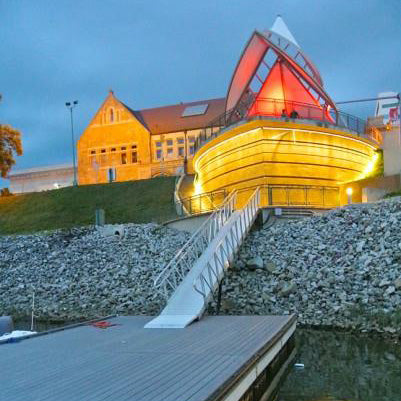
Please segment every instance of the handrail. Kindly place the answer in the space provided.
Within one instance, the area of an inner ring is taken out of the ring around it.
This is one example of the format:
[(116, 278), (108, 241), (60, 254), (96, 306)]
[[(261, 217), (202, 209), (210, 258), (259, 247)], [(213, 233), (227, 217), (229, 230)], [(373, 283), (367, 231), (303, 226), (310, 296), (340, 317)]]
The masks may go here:
[[(366, 121), (347, 113), (336, 110), (333, 108), (327, 108), (316, 105), (293, 101), (279, 100), (271, 98), (264, 98), (254, 99), (254, 95), (250, 94), (246, 102), (241, 102), (234, 108), (225, 112), (210, 122), (206, 128), (204, 128), (197, 138), (194, 145), (195, 152), (208, 141), (218, 136), (227, 128), (243, 120), (248, 120), (260, 116), (265, 118), (280, 119), (284, 121), (311, 120), (350, 130), (358, 136), (377, 142), (377, 138), (366, 130)], [(298, 114), (293, 114), (294, 118), (290, 117), (294, 111)]]
[(260, 188), (258, 187), (251, 195), (245, 205), (241, 210), (238, 216), (231, 226), (226, 234), (221, 240), (214, 250), (212, 255), (207, 262), (203, 269), (193, 283), (194, 289), (206, 299), (208, 294), (212, 293), (224, 272), (228, 267), (233, 257), (241, 244), (242, 240), (250, 229), (257, 215), (260, 204)]
[(221, 228), (230, 217), (235, 210), (236, 198), (237, 194), (235, 190), (228, 196), (223, 205), (212, 213), (209, 217), (190, 238), (165, 267), (154, 280), (154, 288), (167, 300), (172, 292), (176, 289), (186, 274), (191, 268), (200, 255), (207, 247), (210, 242), (214, 239)]
[(184, 198), (179, 198), (175, 200), (176, 207), (181, 206), (185, 211), (187, 215), (191, 215), (200, 214), (207, 212), (214, 211), (223, 204), (227, 196), (227, 190), (221, 190), (206, 192)]
[[(258, 186), (260, 190), (260, 195), (262, 199), (261, 203), (261, 207), (291, 207), (293, 206), (309, 208), (328, 208), (340, 206), (339, 193), (339, 188), (335, 186), (299, 185), (301, 184), (263, 184)], [(289, 191), (303, 190), (305, 194), (303, 202), (292, 203)], [(244, 192), (250, 192), (255, 190), (257, 186), (248, 186), (250, 187), (241, 188), (236, 190), (238, 200)], [(273, 198), (276, 190), (286, 190), (286, 199), (278, 201)], [(201, 194), (185, 198), (186, 204), (192, 204), (192, 198), (195, 203)], [(327, 202), (327, 194), (334, 192), (336, 193), (337, 198), (331, 202)], [(201, 214), (215, 209), (210, 208), (194, 213), (187, 209), (189, 215)], [(318, 190), (321, 194), (321, 198), (317, 200), (313, 201), (311, 196), (312, 192), (315, 198)], [(208, 197), (218, 193), (223, 190), (218, 191), (205, 193)]]

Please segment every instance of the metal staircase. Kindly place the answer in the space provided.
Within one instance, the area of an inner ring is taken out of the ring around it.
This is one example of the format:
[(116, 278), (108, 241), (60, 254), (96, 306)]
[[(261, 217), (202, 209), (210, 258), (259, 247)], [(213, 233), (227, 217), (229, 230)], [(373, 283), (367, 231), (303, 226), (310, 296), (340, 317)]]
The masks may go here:
[(193, 321), (201, 317), (211, 296), (219, 284), (242, 242), (255, 221), (259, 209), (260, 199), (260, 191), (258, 187), (250, 197), (243, 208), (235, 211), (237, 193), (233, 192), (227, 199), (220, 208), (213, 212), (200, 228), (199, 228), (154, 281), (155, 289), (166, 299), (167, 304), (159, 316), (148, 323), (144, 328), (184, 328)]

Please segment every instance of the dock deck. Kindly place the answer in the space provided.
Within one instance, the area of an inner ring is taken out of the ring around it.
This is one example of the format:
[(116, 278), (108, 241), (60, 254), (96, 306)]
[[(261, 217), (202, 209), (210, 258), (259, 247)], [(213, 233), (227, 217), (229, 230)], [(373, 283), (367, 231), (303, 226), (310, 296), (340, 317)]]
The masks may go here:
[(194, 401), (239, 399), (240, 394), (244, 392), (242, 379), (255, 380), (254, 368), (260, 372), (264, 365), (270, 362), (295, 331), (295, 316), (208, 316), (184, 329), (144, 329), (144, 325), (153, 317), (137, 316), (121, 316), (108, 320), (117, 325), (103, 330), (89, 325), (81, 326), (27, 339), (20, 342), (0, 345), (1, 372), (0, 377), (0, 400), (15, 401), (37, 400), (100, 401), (104, 400), (117, 401), (173, 401), (186, 400)]

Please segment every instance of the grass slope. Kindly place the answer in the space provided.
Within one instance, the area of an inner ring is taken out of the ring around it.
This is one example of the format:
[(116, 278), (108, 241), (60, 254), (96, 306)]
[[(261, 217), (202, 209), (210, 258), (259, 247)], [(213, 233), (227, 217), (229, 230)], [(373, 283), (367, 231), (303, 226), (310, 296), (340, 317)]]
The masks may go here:
[(153, 179), (129, 182), (71, 187), (61, 189), (23, 195), (0, 198), (0, 234), (12, 234), (72, 227), (93, 224), (95, 220), (95, 208), (103, 208), (106, 213), (106, 223), (120, 223), (133, 222), (137, 223), (154, 222), (161, 222), (176, 217), (173, 200), (175, 177), (158, 177)]

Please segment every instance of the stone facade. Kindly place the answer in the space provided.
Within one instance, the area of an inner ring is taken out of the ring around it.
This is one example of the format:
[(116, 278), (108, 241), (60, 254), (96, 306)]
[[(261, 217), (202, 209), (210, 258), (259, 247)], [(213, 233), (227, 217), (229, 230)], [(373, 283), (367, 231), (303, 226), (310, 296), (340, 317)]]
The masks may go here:
[[(144, 110), (134, 111), (117, 99), (111, 90), (108, 96), (79, 140), (77, 145), (78, 163), (78, 181), (80, 185), (144, 179), (151, 178), (158, 175), (174, 175), (184, 164), (184, 160), (191, 161), (194, 153), (194, 144), (197, 137), (202, 130), (214, 118), (224, 111), (225, 99), (215, 99)], [(185, 111), (197, 106), (206, 106), (205, 113), (185, 115)]]

